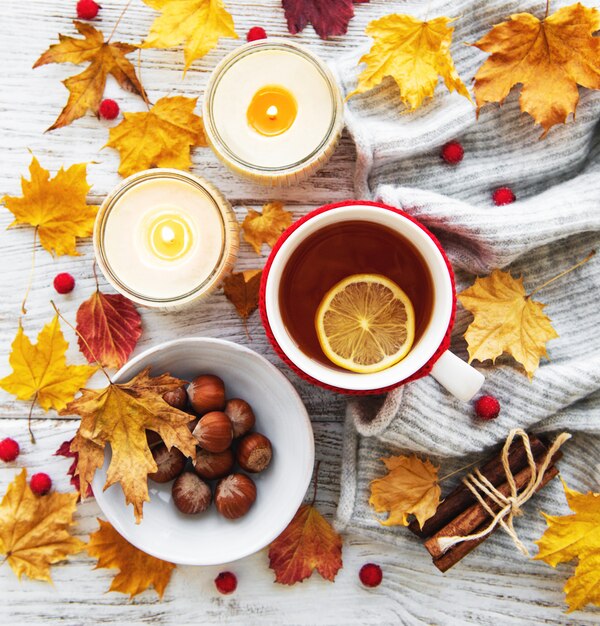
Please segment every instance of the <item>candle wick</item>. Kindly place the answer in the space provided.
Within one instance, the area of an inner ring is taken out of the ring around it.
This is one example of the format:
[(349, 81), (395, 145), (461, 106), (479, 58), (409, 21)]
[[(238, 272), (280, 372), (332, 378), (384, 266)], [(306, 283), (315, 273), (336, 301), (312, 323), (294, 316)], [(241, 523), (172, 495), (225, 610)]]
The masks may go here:
[(163, 226), (161, 230), (161, 236), (164, 242), (167, 243), (172, 243), (175, 239), (175, 233), (171, 227), (167, 226)]
[(271, 120), (276, 118), (278, 114), (278, 110), (276, 106), (272, 104), (267, 110), (267, 114)]

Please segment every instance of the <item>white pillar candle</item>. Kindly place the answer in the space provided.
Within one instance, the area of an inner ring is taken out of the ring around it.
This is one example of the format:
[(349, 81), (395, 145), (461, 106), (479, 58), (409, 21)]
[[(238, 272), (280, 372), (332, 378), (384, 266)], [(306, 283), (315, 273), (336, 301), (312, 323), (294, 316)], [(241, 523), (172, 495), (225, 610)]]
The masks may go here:
[(176, 307), (198, 299), (210, 293), (231, 269), (235, 261), (239, 242), (238, 228), (233, 211), (222, 195), (209, 182), (177, 170), (155, 169), (139, 173), (125, 180), (105, 200), (97, 216), (94, 232), (94, 244), (97, 261), (107, 280), (121, 293), (139, 304), (162, 308)]
[(301, 46), (287, 41), (269, 38), (241, 46), (225, 58), (216, 68), (210, 78), (204, 100), (204, 122), (208, 140), (218, 157), (228, 166), (242, 175), (267, 185), (290, 185), (306, 178), (326, 162), (335, 148), (343, 126), (343, 102), (337, 85), (327, 66), (317, 57)]

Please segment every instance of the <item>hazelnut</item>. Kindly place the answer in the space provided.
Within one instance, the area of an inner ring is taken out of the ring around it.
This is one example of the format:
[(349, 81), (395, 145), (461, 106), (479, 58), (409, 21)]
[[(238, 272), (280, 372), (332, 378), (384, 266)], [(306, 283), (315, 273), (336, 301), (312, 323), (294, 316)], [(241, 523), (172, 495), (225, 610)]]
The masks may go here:
[(178, 476), (184, 470), (186, 463), (186, 457), (181, 451), (174, 447), (168, 450), (165, 444), (161, 443), (151, 450), (154, 459), (158, 467), (156, 471), (148, 474), (149, 478), (156, 482), (161, 483), (169, 482)]
[(180, 410), (184, 410), (187, 406), (188, 399), (186, 390), (184, 385), (173, 390), (167, 392), (162, 396), (164, 401), (172, 407)]
[(216, 488), (215, 495), (215, 502), (217, 510), (220, 514), (228, 519), (236, 519), (245, 515), (250, 509), (256, 498), (256, 487), (252, 479), (245, 475), (240, 473), (230, 475), (219, 481)]
[(234, 455), (230, 448), (222, 452), (216, 453), (209, 452), (202, 449), (198, 451), (194, 464), (194, 467), (197, 473), (204, 479), (211, 480), (225, 476), (232, 471), (234, 463)]
[(271, 443), (267, 437), (259, 433), (251, 433), (243, 437), (239, 443), (237, 450), (237, 462), (243, 470), (253, 473), (261, 472), (268, 466), (272, 458), (272, 447)]
[(210, 487), (200, 478), (195, 473), (189, 472), (183, 472), (173, 484), (172, 491), (173, 500), (175, 505), (182, 513), (189, 514), (195, 514), (203, 512), (210, 506), (212, 498)]
[(203, 416), (199, 421), (192, 434), (198, 441), (201, 447), (210, 452), (222, 452), (231, 446), (233, 435), (232, 425), (230, 420), (225, 413), (218, 411), (213, 411)]
[(194, 379), (188, 387), (187, 392), (190, 403), (194, 411), (199, 414), (203, 414), (212, 411), (222, 411), (225, 405), (225, 394), (224, 383), (219, 377), (212, 375), (201, 375)]
[(149, 448), (153, 448), (163, 442), (160, 436), (157, 432), (150, 430), (146, 430), (146, 437)]
[(234, 439), (240, 437), (248, 432), (254, 427), (255, 421), (255, 416), (249, 404), (245, 401), (241, 399), (236, 398), (230, 400), (226, 403), (224, 411), (228, 416), (232, 422)]
[(195, 418), (190, 421), (189, 421), (187, 425), (189, 430), (193, 433), (194, 430), (199, 422), (199, 419), (201, 418)]

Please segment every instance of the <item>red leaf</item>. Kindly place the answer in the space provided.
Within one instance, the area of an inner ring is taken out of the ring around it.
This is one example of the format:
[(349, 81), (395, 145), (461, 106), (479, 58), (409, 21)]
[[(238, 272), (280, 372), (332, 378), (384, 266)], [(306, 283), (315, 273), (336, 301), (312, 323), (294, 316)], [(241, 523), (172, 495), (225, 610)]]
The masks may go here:
[[(78, 452), (71, 451), (70, 446), (73, 439), (71, 439), (62, 443), (54, 455), (57, 456), (62, 456), (68, 458), (73, 458), (73, 462), (67, 471), (67, 473), (71, 478), (70, 482), (81, 496), (79, 475), (75, 475), (79, 458)], [(92, 487), (88, 485), (85, 497), (93, 497)]]
[(104, 367), (119, 368), (126, 362), (136, 345), (142, 331), (140, 316), (132, 302), (120, 294), (103, 294), (97, 289), (89, 299), (81, 304), (77, 313), (77, 330), (80, 335), (78, 342), (81, 351), (91, 364), (97, 361)]
[[(321, 38), (326, 39), (332, 36), (346, 35), (348, 24), (354, 15), (353, 0), (282, 0), (282, 5), (284, 9), (289, 32), (294, 35), (300, 32), (310, 23)], [(364, 3), (370, 0), (355, 0), (356, 3)]]
[(332, 582), (342, 565), (342, 541), (340, 536), (312, 505), (304, 505), (298, 511), (288, 526), (278, 538), (271, 544), (269, 551), (270, 566), (276, 573), (276, 582), (289, 585), (302, 581), (310, 576), (315, 568), (322, 577)]

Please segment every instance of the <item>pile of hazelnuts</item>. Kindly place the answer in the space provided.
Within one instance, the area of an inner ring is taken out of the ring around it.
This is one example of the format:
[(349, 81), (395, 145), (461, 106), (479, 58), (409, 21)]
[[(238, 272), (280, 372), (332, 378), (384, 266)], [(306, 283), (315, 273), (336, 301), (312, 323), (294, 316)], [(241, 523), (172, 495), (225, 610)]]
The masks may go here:
[(173, 503), (184, 514), (198, 514), (207, 510), (213, 500), (213, 483), (215, 505), (219, 514), (228, 519), (236, 519), (245, 515), (254, 503), (257, 493), (255, 482), (246, 474), (236, 470), (236, 465), (246, 473), (257, 473), (266, 469), (271, 461), (273, 453), (271, 443), (267, 437), (257, 432), (251, 432), (255, 424), (255, 416), (251, 407), (245, 400), (237, 398), (226, 400), (225, 387), (222, 379), (213, 375), (205, 374), (197, 377), (188, 385), (166, 393), (163, 398), (169, 405), (197, 416), (188, 425), (198, 443), (196, 457), (191, 464), (183, 453), (173, 446), (170, 451), (155, 432), (147, 431), (148, 443), (157, 466), (157, 471), (148, 475), (154, 482), (165, 483), (174, 480), (172, 487)]

